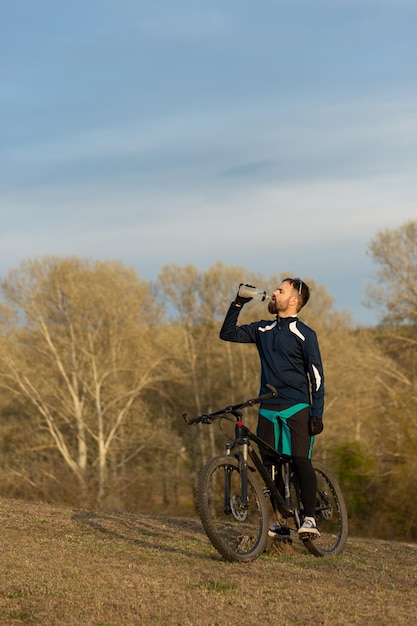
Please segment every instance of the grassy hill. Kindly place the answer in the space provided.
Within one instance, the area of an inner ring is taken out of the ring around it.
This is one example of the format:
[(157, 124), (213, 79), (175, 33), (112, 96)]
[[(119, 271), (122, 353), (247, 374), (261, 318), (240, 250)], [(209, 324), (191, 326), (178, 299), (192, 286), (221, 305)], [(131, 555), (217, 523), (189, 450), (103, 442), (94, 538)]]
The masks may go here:
[(224, 562), (209, 543), (198, 519), (96, 512), (55, 507), (44, 504), (0, 499), (0, 624), (125, 626), (134, 625), (266, 625), (328, 625), (411, 624), (417, 613), (417, 545), (350, 538), (344, 554), (336, 558), (318, 559), (310, 555), (297, 540), (292, 547), (275, 543), (260, 559), (249, 564)]

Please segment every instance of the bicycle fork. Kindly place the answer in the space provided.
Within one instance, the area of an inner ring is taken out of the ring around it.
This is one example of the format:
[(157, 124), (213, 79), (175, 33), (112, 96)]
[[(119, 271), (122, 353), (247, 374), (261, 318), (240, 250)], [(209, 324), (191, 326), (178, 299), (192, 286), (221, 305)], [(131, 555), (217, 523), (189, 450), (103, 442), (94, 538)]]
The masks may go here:
[[(241, 479), (240, 482), (240, 497), (239, 508), (246, 511), (249, 507), (248, 496), (248, 449), (249, 445), (247, 437), (243, 437), (240, 442), (241, 452), (239, 455), (239, 470)], [(224, 491), (224, 511), (226, 515), (232, 512), (231, 501), (231, 476), (233, 471), (231, 467), (224, 467), (224, 482), (225, 486)], [(226, 446), (226, 454), (230, 455), (232, 444), (227, 443)]]

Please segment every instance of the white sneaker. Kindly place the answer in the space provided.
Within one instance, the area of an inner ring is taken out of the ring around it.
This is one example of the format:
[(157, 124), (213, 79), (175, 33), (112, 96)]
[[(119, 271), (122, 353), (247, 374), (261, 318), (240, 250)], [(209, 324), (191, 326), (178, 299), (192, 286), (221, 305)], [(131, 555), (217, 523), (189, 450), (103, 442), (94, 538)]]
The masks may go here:
[(299, 529), (298, 532), (299, 537), (303, 539), (308, 538), (316, 538), (320, 537), (320, 533), (317, 528), (315, 520), (313, 517), (306, 517), (302, 525)]

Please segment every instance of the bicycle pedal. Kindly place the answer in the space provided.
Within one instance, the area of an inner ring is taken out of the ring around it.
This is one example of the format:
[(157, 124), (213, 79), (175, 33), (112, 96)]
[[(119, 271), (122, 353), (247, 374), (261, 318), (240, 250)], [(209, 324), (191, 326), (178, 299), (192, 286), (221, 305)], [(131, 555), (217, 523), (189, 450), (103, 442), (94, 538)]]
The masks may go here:
[(300, 535), (299, 536), (302, 541), (307, 540), (316, 539), (320, 537), (320, 535), (319, 534), (304, 532)]
[(285, 537), (276, 538), (282, 543), (286, 543), (284, 544), (292, 545), (292, 541), (291, 537), (287, 537), (283, 536)]

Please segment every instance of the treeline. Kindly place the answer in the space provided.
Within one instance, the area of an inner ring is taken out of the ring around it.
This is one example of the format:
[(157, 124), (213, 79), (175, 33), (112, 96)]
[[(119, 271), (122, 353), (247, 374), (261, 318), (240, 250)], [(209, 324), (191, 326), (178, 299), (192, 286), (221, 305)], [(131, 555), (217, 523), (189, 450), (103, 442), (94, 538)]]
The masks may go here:
[[(162, 268), (158, 280), (151, 284), (123, 264), (76, 258), (49, 257), (25, 261), (2, 281), (0, 312), (0, 490), (1, 496), (59, 502), (78, 507), (184, 514), (193, 510), (194, 475), (209, 456), (222, 451), (227, 437), (228, 426), (185, 426), (181, 413), (199, 414), (258, 394), (259, 362), (254, 346), (221, 342), (218, 337), (220, 325), (240, 282), (248, 282), (272, 290), (283, 276), (266, 277), (241, 268), (217, 263), (204, 272), (195, 267), (171, 265)], [(417, 460), (417, 422), (415, 406), (417, 375), (417, 331), (413, 321), (367, 329), (355, 329), (348, 314), (334, 312), (332, 298), (323, 286), (305, 276), (313, 294), (301, 317), (318, 332), (326, 376), (325, 432), (316, 440), (315, 457), (323, 459), (338, 475), (346, 496), (353, 531), (380, 537), (416, 539)], [(252, 302), (242, 311), (241, 321), (270, 317), (264, 304)], [(257, 411), (250, 409), (247, 419), (255, 425)]]

